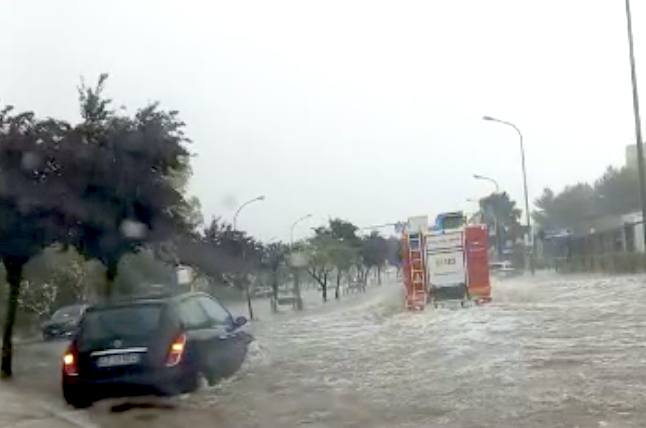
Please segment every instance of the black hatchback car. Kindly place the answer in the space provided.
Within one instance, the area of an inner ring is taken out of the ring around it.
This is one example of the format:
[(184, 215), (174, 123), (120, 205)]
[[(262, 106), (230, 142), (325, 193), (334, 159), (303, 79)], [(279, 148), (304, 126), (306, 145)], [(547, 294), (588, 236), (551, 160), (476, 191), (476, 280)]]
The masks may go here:
[(111, 302), (90, 307), (84, 313), (75, 336), (63, 358), (63, 394), (66, 401), (75, 407), (85, 407), (102, 398), (148, 394), (174, 395), (194, 391), (203, 379), (212, 384), (235, 373), (244, 362), (252, 336), (240, 328), (248, 322), (245, 317), (234, 318), (225, 307), (206, 293), (187, 293), (181, 295), (138, 298), (126, 301)]
[(49, 340), (57, 338), (67, 338), (73, 336), (80, 320), (87, 306), (83, 304), (77, 304), (63, 307), (54, 312), (54, 313), (50, 319), (41, 325), (41, 331), (45, 340)]

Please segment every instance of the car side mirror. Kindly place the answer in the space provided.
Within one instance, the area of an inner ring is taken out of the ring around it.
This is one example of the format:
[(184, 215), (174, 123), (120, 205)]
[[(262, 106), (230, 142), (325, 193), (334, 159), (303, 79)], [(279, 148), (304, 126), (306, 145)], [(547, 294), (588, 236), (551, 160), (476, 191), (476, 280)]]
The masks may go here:
[(237, 329), (238, 328), (246, 324), (247, 324), (248, 321), (246, 317), (242, 316), (239, 316), (234, 319), (234, 325)]

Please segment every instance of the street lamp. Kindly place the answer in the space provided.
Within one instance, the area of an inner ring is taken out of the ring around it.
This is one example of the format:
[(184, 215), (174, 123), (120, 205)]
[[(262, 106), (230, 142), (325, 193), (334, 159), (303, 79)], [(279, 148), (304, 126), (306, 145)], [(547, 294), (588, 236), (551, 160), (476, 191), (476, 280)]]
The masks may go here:
[(301, 222), (312, 217), (312, 214), (308, 214), (293, 222), (291, 226), (290, 233), (290, 243), (293, 248), (294, 240), (294, 230), (297, 225)]
[(250, 204), (255, 203), (253, 202), (264, 201), (266, 196), (262, 195), (255, 198), (249, 200), (244, 203), (239, 207), (234, 216), (233, 221), (233, 229), (237, 231), (237, 220), (238, 216), (243, 209)]
[(515, 129), (519, 136), (522, 168), (525, 205), (526, 223), (529, 240), (532, 246), (530, 261), (530, 269), (533, 276), (535, 273), (535, 253), (533, 245), (534, 241), (531, 228), (531, 216), (529, 208), (529, 199), (527, 181), (527, 175), (525, 157), (525, 153), (522, 134), (518, 127), (512, 123), (501, 120), (488, 116), (483, 116), (484, 120), (498, 123), (509, 126)]
[[(635, 61), (634, 54), (630, 0), (625, 0), (626, 9), (627, 25), (629, 48), (632, 88), (633, 108), (635, 124), (635, 128), (637, 155), (637, 159), (639, 178), (640, 197), (643, 221), (646, 221), (646, 189), (645, 185), (646, 179), (646, 175), (644, 163), (644, 153), (642, 137), (640, 112)], [(643, 239), (646, 246), (646, 227), (643, 227)]]
[(496, 190), (496, 193), (499, 193), (499, 186), (498, 182), (494, 179), (490, 177), (480, 175), (476, 174), (473, 174), (473, 178), (477, 180), (482, 180), (491, 182), (495, 186)]
[[(243, 209), (250, 204), (256, 202), (266, 200), (264, 195), (249, 200), (241, 205), (236, 212), (233, 219), (233, 227), (234, 231), (237, 231), (237, 220), (238, 216)], [(247, 300), (249, 315), (250, 320), (253, 320), (254, 316), (253, 315), (253, 309), (251, 300), (251, 296), (249, 286), (246, 280), (245, 282), (246, 296)], [(245, 260), (245, 254), (243, 249), (242, 255), (243, 267)]]

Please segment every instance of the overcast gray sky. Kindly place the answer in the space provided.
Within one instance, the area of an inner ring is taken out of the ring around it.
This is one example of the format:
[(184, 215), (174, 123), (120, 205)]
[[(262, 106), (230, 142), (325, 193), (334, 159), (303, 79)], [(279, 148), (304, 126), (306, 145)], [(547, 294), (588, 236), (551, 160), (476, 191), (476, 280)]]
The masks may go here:
[[(239, 218), (239, 227), (265, 238), (289, 238), (290, 223), (306, 213), (315, 216), (297, 230), (300, 237), (332, 215), (345, 218), (363, 226), (469, 207), (465, 200), (486, 195), (493, 186), (472, 179), (473, 172), (491, 176), (522, 205), (522, 187), (518, 139), (512, 128), (480, 120), (486, 114), (516, 123), (524, 133), (532, 200), (547, 186), (555, 188), (599, 176), (608, 164), (623, 165), (625, 145), (634, 141), (624, 3), (616, 0), (426, 0), (414, 1), (338, 0), (184, 1), (140, 0), (0, 0), (0, 101), (43, 114), (77, 118), (76, 86), (81, 75), (93, 80), (102, 72), (110, 72), (109, 95), (132, 109), (154, 99), (181, 112), (193, 140), (194, 164), (193, 193), (201, 198), (206, 218), (216, 214), (231, 219), (237, 204), (261, 194), (268, 199), (245, 209)], [(646, 90), (646, 3), (632, 1), (638, 71), (643, 95)]]

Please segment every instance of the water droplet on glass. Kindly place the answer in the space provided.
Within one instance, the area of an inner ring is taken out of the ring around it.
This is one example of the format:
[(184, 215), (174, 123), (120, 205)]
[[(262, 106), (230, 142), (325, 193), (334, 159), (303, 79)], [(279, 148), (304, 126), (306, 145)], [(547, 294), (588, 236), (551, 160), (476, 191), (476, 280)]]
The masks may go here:
[(125, 219), (121, 224), (120, 230), (123, 235), (128, 238), (135, 239), (140, 239), (144, 237), (146, 232), (146, 227), (143, 223), (136, 221)]
[(40, 163), (40, 159), (39, 155), (34, 152), (27, 152), (22, 155), (21, 164), (22, 168), (27, 171), (33, 171), (39, 168)]

